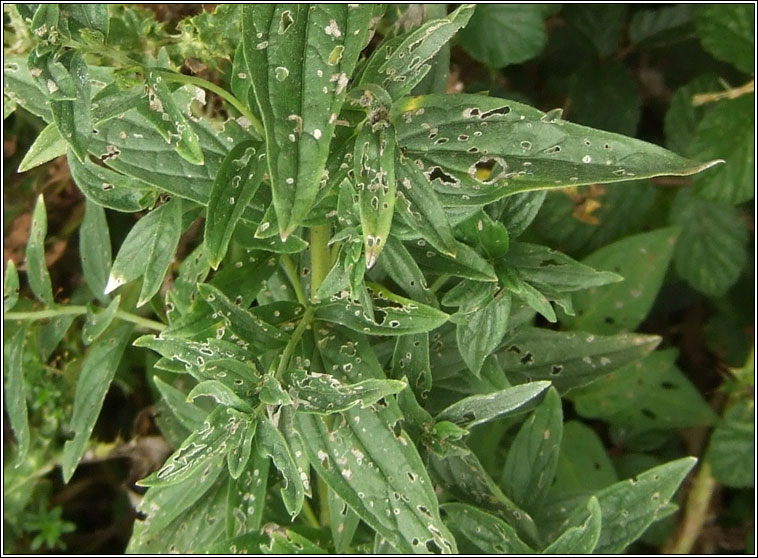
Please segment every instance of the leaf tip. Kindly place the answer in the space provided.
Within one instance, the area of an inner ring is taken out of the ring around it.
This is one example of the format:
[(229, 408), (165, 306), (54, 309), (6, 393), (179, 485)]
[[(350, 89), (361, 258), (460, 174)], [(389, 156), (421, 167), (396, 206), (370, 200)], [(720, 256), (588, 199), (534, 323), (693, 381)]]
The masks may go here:
[(125, 279), (122, 277), (115, 276), (112, 274), (110, 274), (105, 288), (103, 294), (109, 294), (117, 288), (121, 286), (126, 283)]

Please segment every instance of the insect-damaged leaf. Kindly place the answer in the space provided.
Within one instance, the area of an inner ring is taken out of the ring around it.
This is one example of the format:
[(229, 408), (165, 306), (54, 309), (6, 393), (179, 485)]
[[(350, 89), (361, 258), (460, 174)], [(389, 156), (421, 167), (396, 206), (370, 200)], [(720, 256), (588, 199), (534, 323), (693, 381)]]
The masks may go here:
[(274, 205), (278, 220), (280, 235), (285, 239), (301, 223), (313, 204), (321, 184), (336, 120), (344, 101), (348, 83), (360, 53), (367, 41), (373, 8), (369, 5), (322, 4), (306, 5), (258, 5), (244, 5), (242, 13), (244, 54), (255, 98), (263, 121)]
[(478, 377), (482, 366), (486, 358), (497, 348), (506, 332), (511, 308), (511, 296), (507, 293), (501, 292), (483, 306), (468, 314), (457, 323), (456, 336), (458, 347), (462, 357), (470, 370)]
[(328, 303), (317, 306), (314, 315), (316, 319), (322, 320), (343, 325), (355, 331), (372, 335), (400, 335), (425, 332), (433, 330), (441, 325), (448, 319), (448, 315), (441, 311), (429, 306), (399, 296), (376, 286), (371, 286), (374, 291), (373, 304), (373, 317), (366, 313), (361, 303), (347, 298), (339, 302)]
[(699, 163), (685, 159), (658, 146), (616, 134), (593, 129), (563, 121), (557, 112), (544, 113), (531, 107), (507, 100), (477, 95), (429, 95), (410, 98), (393, 106), (390, 119), (396, 127), (398, 143), (408, 157), (423, 169), (445, 206), (482, 205), (521, 191), (599, 183), (607, 183), (665, 175), (690, 175), (708, 168), (718, 162)]
[(597, 544), (600, 536), (602, 520), (602, 511), (597, 498), (593, 496), (589, 500), (585, 509), (578, 509), (574, 516), (572, 523), (579, 523), (566, 528), (543, 552), (544, 554), (559, 555), (569, 555), (590, 554)]
[(146, 80), (146, 86), (147, 96), (146, 101), (138, 106), (139, 113), (150, 122), (167, 143), (173, 146), (178, 154), (193, 165), (202, 165), (204, 160), (203, 154), (197, 134), (190, 125), (179, 107), (166, 83), (163, 83), (160, 70), (153, 69), (147, 71)]
[(18, 300), (19, 290), (19, 279), (17, 270), (15, 264), (12, 259), (9, 259), (7, 265), (4, 283), (3, 284), (3, 311), (8, 312), (14, 307)]
[(105, 293), (109, 293), (126, 283), (143, 275), (143, 281), (138, 306), (144, 305), (159, 290), (169, 265), (174, 255), (181, 233), (182, 216), (180, 199), (176, 198), (152, 211), (138, 221), (128, 234), (120, 248), (112, 267)]
[(255, 194), (263, 176), (265, 165), (258, 153), (255, 142), (250, 141), (238, 144), (225, 158), (216, 175), (209, 198), (204, 233), (205, 252), (212, 267), (216, 269), (225, 255), (236, 226), (244, 210)]
[(353, 384), (343, 382), (331, 375), (305, 371), (298, 369), (292, 372), (291, 383), (292, 387), (290, 392), (296, 397), (296, 404), (299, 412), (313, 412), (319, 414), (330, 414), (347, 410), (358, 404), (363, 408), (371, 405), (384, 397), (397, 393), (406, 387), (405, 381), (382, 379), (369, 379)]
[(364, 125), (355, 141), (354, 161), (355, 185), (359, 198), (359, 208), (365, 249), (366, 267), (371, 269), (388, 239), (394, 210), (396, 185), (394, 168), (395, 136), (392, 126), (385, 126), (380, 123), (375, 131), (369, 124)]
[[(475, 546), (474, 554), (480, 551), (489, 554), (503, 555), (508, 554), (533, 554), (534, 550), (521, 540), (513, 527), (499, 518), (472, 505), (451, 502), (441, 505), (445, 518), (445, 522), (454, 534), (462, 536)], [(463, 544), (459, 537), (459, 544)]]
[(284, 486), (281, 490), (282, 499), (289, 514), (294, 518), (301, 511), (304, 500), (304, 486), (296, 463), (293, 458), (286, 440), (282, 434), (267, 419), (258, 419), (257, 434), (255, 442), (259, 455), (271, 457), (273, 463), (284, 478)]

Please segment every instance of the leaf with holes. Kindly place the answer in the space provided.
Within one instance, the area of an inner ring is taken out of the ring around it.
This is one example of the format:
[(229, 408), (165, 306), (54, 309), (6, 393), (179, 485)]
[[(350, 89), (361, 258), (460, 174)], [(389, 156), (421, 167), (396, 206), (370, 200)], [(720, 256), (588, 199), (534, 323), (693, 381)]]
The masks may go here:
[[(428, 178), (445, 206), (465, 206), (489, 203), (518, 192), (599, 183), (609, 183), (665, 175), (691, 175), (714, 165), (716, 161), (698, 163), (685, 159), (658, 146), (616, 134), (593, 129), (563, 121), (558, 113), (543, 113), (534, 108), (511, 101), (477, 95), (429, 95), (410, 98), (393, 106), (391, 120), (396, 127), (398, 144), (408, 156), (429, 172)], [(434, 179), (435, 168), (442, 169)]]
[(534, 550), (521, 540), (513, 527), (499, 518), (485, 511), (470, 505), (458, 503), (446, 503), (441, 506), (446, 523), (459, 540), (459, 546), (463, 546), (463, 539), (476, 547), (465, 553), (476, 554), (480, 552), (499, 555), (512, 554), (533, 554)]
[(527, 327), (518, 330), (504, 339), (499, 355), (505, 372), (512, 381), (550, 380), (561, 393), (591, 383), (610, 371), (643, 357), (654, 349), (661, 340), (657, 336), (637, 334), (621, 334), (610, 336), (604, 336), (581, 332), (563, 332)]
[(397, 378), (407, 377), (408, 383), (417, 398), (422, 401), (426, 399), (432, 386), (432, 379), (429, 355), (429, 333), (410, 334), (397, 337), (392, 359), (392, 375)]
[(8, 312), (14, 307), (18, 300), (19, 290), (19, 279), (17, 270), (14, 262), (12, 259), (8, 259), (3, 287), (3, 311)]
[(359, 404), (363, 408), (371, 406), (379, 400), (383, 398), (397, 393), (406, 387), (406, 383), (400, 380), (378, 379), (368, 379), (354, 384), (344, 383), (331, 375), (304, 371), (299, 368), (291, 373), (291, 392), (294, 396), (296, 406), (299, 412), (311, 412), (319, 414), (330, 414), (345, 411)]
[(294, 518), (302, 508), (304, 500), (304, 489), (301, 477), (286, 441), (282, 434), (266, 419), (260, 418), (257, 425), (256, 447), (259, 455), (271, 457), (274, 466), (278, 469), (284, 480), (284, 486), (281, 490), (281, 496), (288, 513)]
[(181, 233), (181, 204), (179, 199), (175, 199), (154, 210), (138, 221), (125, 238), (112, 265), (105, 293), (107, 294), (119, 287), (141, 276), (143, 280), (138, 306), (145, 304), (160, 288), (176, 249)]
[(281, 237), (286, 238), (299, 226), (315, 201), (321, 182), (337, 117), (344, 102), (347, 87), (360, 53), (367, 42), (373, 7), (369, 5), (251, 5), (243, 7), (242, 18), (244, 53), (255, 99), (263, 121), (273, 197)]
[(553, 555), (576, 555), (592, 553), (599, 540), (602, 522), (602, 511), (597, 498), (593, 496), (589, 500), (585, 509), (577, 509), (573, 523), (579, 523), (565, 529), (551, 544), (544, 549), (543, 553)]

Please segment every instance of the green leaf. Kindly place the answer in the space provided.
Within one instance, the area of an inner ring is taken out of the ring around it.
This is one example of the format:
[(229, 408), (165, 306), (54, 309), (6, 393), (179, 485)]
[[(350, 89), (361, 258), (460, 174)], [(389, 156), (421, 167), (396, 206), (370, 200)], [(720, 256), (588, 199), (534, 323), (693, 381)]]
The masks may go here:
[(395, 165), (395, 147), (394, 128), (380, 124), (375, 131), (371, 125), (364, 125), (355, 141), (354, 162), (355, 188), (358, 192), (360, 216), (365, 249), (366, 267), (371, 269), (388, 239), (394, 210), (396, 185), (394, 169)]
[(3, 285), (3, 311), (8, 312), (14, 307), (18, 300), (19, 290), (19, 281), (17, 269), (12, 259), (8, 259), (6, 270), (5, 279)]
[(476, 281), (493, 282), (497, 281), (497, 277), (491, 263), (466, 244), (456, 241), (455, 257), (451, 257), (431, 249), (422, 238), (406, 245), (407, 249), (418, 265), (421, 270), (439, 274), (447, 274)]
[(215, 178), (208, 202), (204, 236), (205, 252), (212, 267), (217, 269), (226, 252), (238, 221), (255, 194), (263, 177), (264, 165), (254, 142), (244, 142), (235, 146), (225, 158)]
[(7, 353), (7, 360), (4, 367), (6, 372), (4, 387), (4, 402), (10, 424), (17, 442), (17, 463), (22, 463), (28, 452), (31, 438), (28, 420), (26, 397), (26, 390), (23, 367), (23, 361), (24, 339), (26, 335), (26, 327), (20, 327), (9, 341), (9, 347)]
[(726, 164), (708, 173), (694, 178), (693, 191), (699, 196), (710, 199), (735, 204), (754, 198), (754, 150), (755, 140), (751, 120), (756, 97), (752, 94), (742, 96), (736, 99), (719, 101), (700, 121), (690, 146), (689, 154), (694, 157), (712, 157), (726, 159)]
[(754, 75), (755, 27), (755, 7), (747, 4), (730, 4), (722, 5), (699, 5), (695, 20), (697, 31), (704, 48), (718, 59), (729, 62), (742, 71), (750, 75)]
[(693, 30), (693, 5), (682, 4), (668, 7), (657, 6), (653, 8), (637, 10), (633, 14), (629, 23), (629, 40), (640, 48), (651, 49), (683, 40), (691, 35)]
[(584, 259), (582, 263), (600, 271), (611, 271), (624, 277), (624, 281), (600, 287), (594, 287), (573, 296), (577, 317), (560, 316), (560, 321), (571, 329), (607, 334), (634, 330), (644, 319), (652, 307), (665, 276), (679, 232), (679, 228), (666, 228), (629, 236), (603, 247)]
[(86, 31), (95, 31), (102, 36), (100, 43), (108, 37), (109, 29), (109, 21), (108, 6), (104, 4), (63, 4), (62, 11), (68, 16), (67, 20), (68, 30), (73, 33), (79, 33), (83, 38), (87, 36)]
[[(702, 74), (674, 92), (664, 119), (664, 130), (666, 138), (666, 146), (677, 153), (690, 154), (690, 146), (695, 136), (698, 124), (713, 105), (709, 104), (694, 106), (693, 101), (694, 95), (708, 92), (719, 91), (722, 87), (716, 74)], [(676, 6), (690, 8), (692, 6)]]
[(386, 272), (388, 276), (406, 292), (410, 298), (431, 306), (438, 306), (435, 296), (427, 286), (426, 279), (411, 255), (402, 243), (395, 236), (390, 236), (384, 248), (383, 257), (380, 261), (381, 268)]
[[(50, 102), (73, 101), (77, 99), (78, 91), (75, 81), (66, 64), (61, 62), (60, 51), (44, 48), (39, 50), (35, 49), (31, 51), (28, 60), (28, 67), (39, 89)], [(68, 54), (64, 61), (70, 62), (72, 54)], [(52, 118), (52, 106), (50, 113)]]
[(30, 287), (38, 300), (50, 307), (54, 304), (51, 280), (45, 262), (45, 248), (44, 244), (47, 231), (47, 215), (43, 197), (41, 193), (37, 198), (33, 213), (30, 234), (26, 249), (26, 263), (27, 277)]
[(396, 295), (376, 285), (372, 285), (374, 309), (374, 317), (367, 315), (360, 303), (347, 298), (340, 302), (321, 304), (316, 307), (314, 315), (316, 319), (343, 325), (355, 331), (372, 335), (386, 335), (393, 336), (426, 332), (434, 329), (446, 322), (448, 315), (434, 308)]
[(349, 553), (349, 548), (356, 530), (360, 521), (360, 517), (331, 489), (328, 489), (328, 503), (330, 526), (336, 554)]
[(252, 452), (253, 439), (257, 429), (257, 424), (251, 415), (235, 411), (231, 409), (227, 411), (231, 414), (239, 418), (241, 425), (232, 435), (229, 441), (230, 449), (226, 456), (229, 473), (232, 479), (238, 480), (245, 470), (250, 460)]
[(281, 490), (281, 494), (285, 507), (292, 518), (299, 514), (302, 508), (304, 500), (304, 487), (299, 471), (284, 437), (267, 419), (259, 419), (257, 427), (256, 446), (258, 453), (262, 456), (269, 456), (275, 466), (281, 474), (284, 480), (284, 486)]
[(473, 555), (479, 552), (498, 555), (515, 554), (519, 555), (533, 554), (534, 550), (521, 540), (516, 531), (512, 526), (495, 516), (471, 505), (450, 502), (442, 505), (441, 509), (445, 517), (445, 523), (457, 537), (462, 545), (461, 536), (477, 547)]
[(75, 437), (65, 443), (61, 462), (64, 482), (69, 482), (85, 450), (87, 442), (94, 427), (105, 397), (120, 361), (134, 326), (128, 323), (113, 324), (102, 336), (99, 342), (91, 347), (83, 361), (81, 371), (77, 380), (70, 427)]
[(443, 306), (456, 306), (463, 307), (462, 312), (472, 312), (481, 308), (490, 302), (498, 289), (498, 285), (496, 284), (464, 279), (458, 283), (453, 287), (443, 296), (442, 301)]
[[(377, 49), (369, 62), (360, 80), (360, 85), (373, 84), (379, 85), (389, 93), (392, 99), (397, 99), (407, 94), (424, 78), (431, 68), (430, 61), (437, 53), (469, 20), (474, 12), (474, 4), (463, 4), (447, 17), (426, 22), (417, 29), (397, 39), (393, 44), (390, 52)], [(376, 65), (381, 59), (381, 65)]]
[(161, 400), (166, 403), (170, 410), (182, 425), (189, 433), (202, 428), (204, 420), (208, 414), (197, 406), (187, 401), (187, 397), (184, 393), (163, 381), (157, 376), (153, 376), (153, 380), (157, 388), (161, 395)]
[(492, 299), (484, 306), (467, 315), (467, 319), (457, 324), (456, 337), (459, 350), (470, 371), (478, 377), (484, 361), (499, 345), (508, 328), (508, 320), (511, 308), (511, 295), (503, 291)]
[(637, 334), (621, 334), (610, 336), (604, 336), (581, 332), (563, 332), (527, 327), (519, 330), (505, 339), (503, 343), (504, 349), (499, 354), (504, 369), (510, 380), (550, 380), (561, 393), (591, 383), (608, 372), (642, 357), (653, 350), (661, 340), (657, 336)]
[(251, 5), (243, 7), (242, 14), (244, 53), (255, 99), (259, 108), (265, 130), (266, 149), (274, 203), (281, 237), (286, 238), (300, 225), (316, 199), (327, 159), (337, 117), (344, 102), (347, 86), (361, 51), (366, 44), (373, 7), (369, 5), (335, 5)]
[(136, 212), (153, 205), (158, 193), (148, 184), (141, 181), (92, 163), (88, 158), (81, 162), (69, 151), (67, 158), (68, 165), (75, 183), (89, 201), (100, 206), (124, 212)]
[(459, 238), (468, 244), (476, 246), (486, 256), (492, 259), (496, 259), (500, 258), (508, 252), (509, 246), (509, 236), (507, 230), (503, 224), (497, 221), (492, 220), (484, 210), (479, 211), (457, 226), (456, 231), (460, 234)]
[(77, 95), (74, 100), (57, 100), (51, 99), (50, 106), (53, 120), (62, 138), (66, 140), (72, 151), (81, 162), (86, 157), (93, 126), (90, 101), (91, 95), (90, 78), (87, 66), (81, 54), (75, 51), (68, 51), (61, 56), (59, 63), (65, 66), (71, 77)]
[(217, 403), (224, 406), (233, 408), (250, 414), (254, 410), (249, 404), (235, 393), (230, 387), (218, 380), (204, 380), (197, 384), (193, 388), (187, 396), (187, 400), (192, 402), (199, 397), (210, 397)]
[(523, 424), (510, 447), (502, 473), (500, 483), (505, 493), (517, 504), (530, 511), (538, 510), (552, 485), (558, 463), (559, 452), (561, 444), (563, 427), (563, 415), (560, 397), (556, 389), (552, 388), (548, 390), (539, 406)]
[[(600, 57), (607, 58), (617, 50), (626, 21), (628, 6), (620, 4), (602, 4), (595, 6), (574, 4), (564, 8), (561, 15), (566, 19), (567, 24), (575, 29), (585, 37), (594, 47)], [(599, 78), (595, 84), (600, 85), (604, 82)]]
[(228, 299), (221, 290), (209, 284), (198, 284), (198, 293), (214, 310), (218, 318), (223, 319), (225, 325), (235, 332), (241, 340), (257, 349), (264, 350), (282, 347), (286, 344), (288, 336), (275, 327), (265, 322), (244, 308)]
[(120, 295), (115, 297), (105, 309), (95, 313), (92, 308), (88, 308), (86, 321), (82, 327), (82, 341), (85, 345), (89, 345), (103, 333), (111, 323), (118, 309), (120, 302)]
[(429, 355), (429, 336), (427, 332), (418, 334), (398, 336), (392, 358), (392, 375), (397, 378), (406, 377), (409, 385), (416, 396), (421, 401), (425, 400), (432, 386), (432, 379)]
[(714, 430), (711, 436), (705, 460), (710, 464), (713, 476), (721, 485), (737, 488), (754, 486), (755, 439), (754, 432), (754, 406), (752, 401), (740, 401), (728, 408), (724, 414), (723, 419)]
[(516, 270), (511, 268), (503, 266), (497, 270), (503, 287), (509, 291), (513, 297), (514, 296), (521, 300), (526, 304), (544, 317), (550, 322), (555, 323), (557, 320), (555, 313), (547, 297), (523, 278), (523, 275)]
[(559, 537), (543, 550), (543, 554), (558, 555), (570, 555), (591, 554), (597, 544), (601, 533), (602, 511), (596, 496), (592, 496), (589, 500), (585, 510), (577, 510), (579, 516), (586, 516), (579, 525), (569, 527), (563, 531)]
[(561, 120), (556, 111), (546, 114), (531, 107), (512, 101), (479, 95), (430, 95), (410, 98), (393, 106), (391, 120), (397, 131), (398, 144), (425, 173), (445, 206), (481, 205), (523, 191), (598, 183), (608, 183), (666, 175), (690, 175), (714, 165), (716, 161), (701, 164), (685, 159), (658, 146), (608, 132), (596, 130)]
[(617, 475), (600, 439), (593, 429), (579, 421), (567, 421), (563, 426), (563, 433), (554, 484), (551, 488), (551, 495), (584, 493), (588, 491), (602, 489), (615, 483), (618, 479)]
[(429, 243), (440, 252), (452, 257), (456, 256), (457, 246), (452, 228), (442, 205), (426, 177), (416, 165), (400, 156), (396, 164), (397, 181), (401, 187), (397, 192), (398, 202), (396, 215), (425, 241)]
[(507, 197), (500, 201), (497, 206), (499, 214), (500, 221), (504, 223), (510, 239), (515, 239), (523, 233), (536, 217), (545, 199), (547, 192), (544, 190), (536, 190), (538, 191), (526, 192)]
[(296, 411), (292, 405), (289, 405), (281, 407), (281, 414), (278, 427), (285, 439), (292, 455), (301, 480), (302, 480), (305, 497), (312, 498), (312, 492), (310, 475), (311, 469), (310, 462), (307, 455), (302, 437), (295, 425), (295, 417)]
[(36, 138), (19, 165), (18, 172), (25, 172), (52, 160), (66, 153), (67, 144), (66, 140), (62, 137), (55, 124), (48, 124)]
[(160, 289), (163, 279), (174, 256), (181, 232), (181, 204), (178, 198), (162, 205), (141, 218), (129, 232), (123, 242), (113, 263), (105, 291), (105, 295), (135, 278), (144, 276), (138, 306), (145, 304)]
[(572, 394), (576, 410), (582, 416), (589, 418), (599, 418), (611, 423), (632, 428), (647, 429), (685, 428), (711, 424), (716, 417), (697, 389), (675, 365), (677, 350), (666, 350), (652, 353), (635, 363), (627, 365), (604, 376), (595, 383)]
[(90, 200), (86, 200), (84, 216), (79, 231), (79, 250), (83, 274), (88, 286), (95, 296), (102, 302), (107, 302), (108, 298), (104, 293), (112, 263), (110, 234), (105, 212), (103, 208)]
[(25, 57), (18, 56), (16, 57), (5, 57), (3, 67), (4, 86), (3, 91), (5, 97), (20, 105), (33, 114), (42, 118), (49, 123), (52, 119), (49, 102), (46, 95), (37, 85), (35, 78), (31, 76)]
[(602, 519), (602, 526), (600, 536), (594, 552), (600, 554), (620, 553), (632, 542), (642, 535), (646, 528), (657, 519), (657, 514), (668, 505), (670, 499), (684, 478), (696, 462), (695, 458), (685, 457), (651, 469), (641, 474), (634, 479), (627, 479), (602, 490), (595, 495), (600, 503)]
[(40, 327), (37, 342), (41, 362), (47, 362), (55, 349), (63, 338), (72, 323), (77, 316), (73, 314), (63, 314), (52, 318), (45, 324)]
[(459, 35), (462, 44), (472, 57), (491, 68), (500, 68), (525, 61), (536, 56), (541, 51), (547, 40), (543, 20), (544, 7), (539, 5), (523, 4), (502, 5), (498, 4), (478, 4), (468, 25)]
[(534, 400), (550, 386), (550, 382), (544, 381), (537, 381), (509, 388), (504, 390), (483, 395), (476, 395), (464, 398), (449, 406), (435, 417), (436, 421), (447, 420), (465, 428), (470, 428), (498, 417), (511, 415), (526, 410), (529, 406), (534, 404)]
[(190, 163), (196, 165), (202, 165), (204, 161), (203, 153), (198, 136), (188, 122), (175, 100), (167, 84), (162, 82), (161, 71), (154, 69), (149, 69), (146, 76), (146, 100), (137, 107), (140, 115), (153, 125), (155, 129), (168, 144), (173, 146), (178, 154)]
[(304, 371), (296, 368), (291, 375), (291, 394), (294, 389), (295, 404), (300, 412), (313, 412), (319, 414), (329, 414), (345, 411), (359, 404), (361, 408), (369, 407), (384, 397), (395, 394), (406, 387), (406, 383), (400, 380), (378, 379), (369, 379), (353, 384), (344, 383), (331, 375)]

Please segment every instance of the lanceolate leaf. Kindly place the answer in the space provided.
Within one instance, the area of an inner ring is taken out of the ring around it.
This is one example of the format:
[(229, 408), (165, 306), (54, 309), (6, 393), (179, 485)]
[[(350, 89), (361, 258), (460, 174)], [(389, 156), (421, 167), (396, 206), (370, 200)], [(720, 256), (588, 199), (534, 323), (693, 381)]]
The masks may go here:
[(45, 262), (45, 250), (44, 243), (47, 231), (47, 216), (43, 196), (39, 195), (37, 199), (32, 217), (32, 221), (29, 239), (26, 249), (26, 259), (27, 277), (31, 288), (36, 297), (45, 304), (50, 306), (54, 304), (51, 281)]
[(75, 51), (69, 51), (60, 58), (60, 63), (67, 67), (76, 91), (76, 98), (72, 100), (51, 100), (50, 104), (53, 120), (61, 135), (68, 143), (72, 151), (78, 159), (82, 160), (86, 157), (93, 126), (90, 99), (91, 95), (90, 82), (87, 66), (81, 54)]
[(5, 364), (6, 376), (4, 387), (4, 401), (9, 421), (18, 445), (17, 454), (17, 462), (21, 463), (26, 456), (30, 443), (30, 433), (28, 421), (26, 397), (26, 390), (23, 369), (23, 356), (24, 340), (26, 333), (26, 327), (20, 327), (10, 340)]
[(432, 379), (429, 355), (429, 336), (428, 333), (399, 336), (396, 342), (392, 362), (393, 377), (407, 377), (410, 386), (417, 398), (422, 401), (426, 398), (432, 386)]
[(187, 398), (185, 394), (172, 386), (166, 383), (157, 376), (153, 376), (153, 380), (157, 389), (161, 392), (162, 399), (167, 405), (174, 415), (188, 432), (201, 429), (205, 418), (207, 414), (199, 407), (187, 401)]
[(80, 255), (83, 274), (90, 289), (101, 302), (107, 302), (108, 298), (104, 292), (112, 262), (111, 257), (111, 247), (109, 230), (104, 208), (88, 200), (85, 204), (85, 211), (79, 234)]
[(483, 307), (466, 316), (466, 319), (457, 324), (456, 335), (459, 350), (469, 369), (478, 377), (485, 359), (496, 349), (502, 340), (507, 330), (509, 316), (511, 308), (511, 295), (503, 291), (497, 295)]
[(361, 50), (366, 44), (373, 7), (369, 5), (316, 4), (312, 5), (250, 5), (242, 8), (244, 52), (255, 98), (263, 120), (273, 196), (281, 237), (286, 238), (301, 223), (313, 204), (320, 186), (336, 121), (345, 98), (346, 89)]
[(19, 165), (18, 172), (25, 172), (54, 159), (66, 153), (67, 144), (66, 140), (62, 137), (55, 124), (49, 124), (39, 134), (27, 152), (24, 158)]
[(19, 279), (16, 267), (12, 259), (9, 259), (7, 265), (4, 283), (3, 284), (3, 311), (8, 312), (14, 307), (18, 300), (19, 288)]
[(593, 129), (563, 121), (557, 113), (543, 113), (531, 107), (507, 100), (475, 95), (429, 95), (411, 98), (394, 106), (391, 119), (397, 130), (398, 143), (410, 159), (422, 167), (445, 206), (480, 205), (522, 191), (597, 183), (607, 183), (665, 175), (690, 175), (710, 167), (717, 162), (697, 163), (680, 157), (660, 147), (616, 134)]
[(368, 407), (384, 397), (395, 394), (406, 387), (406, 383), (398, 380), (369, 379), (353, 384), (343, 383), (333, 376), (319, 373), (309, 373), (302, 370), (297, 370), (293, 372), (291, 380), (298, 410), (302, 412), (313, 412), (319, 414), (330, 414), (347, 410), (358, 404), (363, 408)]
[(431, 306), (438, 306), (436, 298), (427, 286), (426, 279), (413, 258), (403, 244), (393, 236), (389, 236), (383, 252), (383, 257), (380, 261), (381, 266), (387, 273), (407, 294), (410, 298)]
[(574, 525), (564, 530), (559, 537), (548, 546), (543, 552), (544, 554), (559, 555), (570, 555), (591, 554), (598, 542), (601, 530), (602, 518), (602, 511), (597, 498), (593, 496), (589, 500), (585, 510), (580, 509), (576, 515), (583, 518), (578, 525)]
[(284, 478), (284, 486), (281, 490), (282, 499), (289, 514), (294, 518), (301, 510), (304, 500), (304, 487), (299, 471), (284, 437), (267, 419), (259, 419), (257, 424), (256, 447), (259, 454), (270, 456), (274, 465)]
[(82, 364), (82, 368), (77, 381), (70, 426), (74, 433), (74, 438), (66, 442), (63, 451), (62, 463), (64, 482), (69, 481), (83, 454), (87, 443), (100, 411), (104, 399), (122, 356), (133, 328), (133, 323), (113, 324), (99, 342), (91, 347)]
[(144, 275), (138, 307), (148, 301), (159, 289), (175, 251), (181, 232), (181, 207), (180, 200), (174, 199), (149, 213), (139, 220), (129, 233), (121, 246), (111, 269), (107, 286), (105, 290), (106, 295), (125, 283)]
[(207, 256), (213, 268), (217, 269), (226, 252), (230, 240), (240, 217), (257, 190), (266, 167), (253, 141), (238, 144), (225, 158), (215, 178), (208, 202), (204, 239)]
[(515, 554), (519, 555), (533, 554), (534, 550), (521, 540), (513, 527), (499, 518), (489, 513), (471, 505), (451, 502), (441, 506), (445, 518), (445, 522), (456, 535), (461, 535), (484, 553), (498, 555)]
[(90, 307), (88, 310), (86, 323), (82, 326), (82, 340), (85, 345), (89, 345), (106, 330), (112, 321), (119, 306), (120, 300), (120, 296), (116, 296), (106, 308), (94, 313)]

